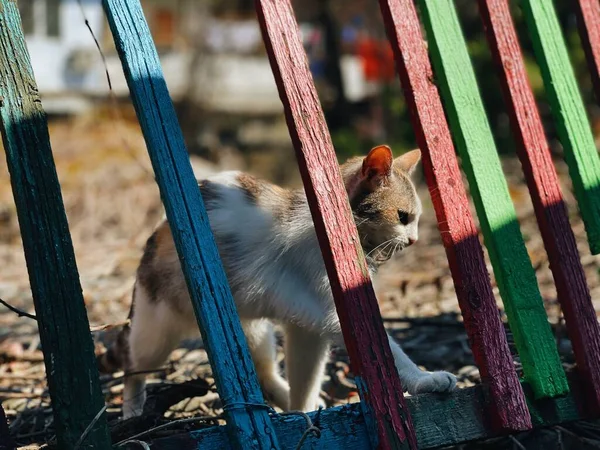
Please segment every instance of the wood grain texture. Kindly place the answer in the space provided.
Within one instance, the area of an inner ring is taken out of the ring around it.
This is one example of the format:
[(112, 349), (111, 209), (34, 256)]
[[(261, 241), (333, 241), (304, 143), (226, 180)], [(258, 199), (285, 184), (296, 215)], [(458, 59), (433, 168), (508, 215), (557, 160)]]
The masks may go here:
[[(148, 149), (186, 281), (211, 364), (219, 393), (224, 405), (229, 437), (234, 448), (253, 449), (271, 449), (279, 447), (267, 410), (253, 405), (264, 404), (263, 398), (234, 303), (211, 230), (206, 211), (196, 182), (155, 48), (138, 0), (104, 0), (103, 4), (128, 84), (134, 105)], [(210, 333), (205, 332), (210, 326)]]
[(439, 83), (456, 144), (460, 153), (494, 271), (523, 367), (525, 377), (539, 397), (562, 395), (569, 390), (544, 308), (534, 272), (524, 244), (490, 129), (452, 0), (419, 0), (426, 30), (436, 76)]
[(532, 426), (524, 395), (515, 370), (503, 327), (498, 312), (477, 231), (469, 206), (450, 133), (437, 88), (432, 82), (433, 76), (431, 67), (414, 4), (411, 0), (379, 0), (388, 35), (394, 51), (397, 66), (419, 145), (423, 153), (423, 164), (441, 235), (446, 251), (470, 344), (483, 381), (489, 388), (489, 412), (495, 429), (514, 430), (524, 430)]
[[(459, 444), (465, 442), (499, 435), (498, 431), (492, 428), (482, 413), (487, 407), (487, 395), (484, 385), (456, 391), (448, 396), (426, 394), (407, 398), (406, 402), (414, 421), (419, 449), (423, 450)], [(319, 418), (316, 412), (308, 414), (321, 430), (321, 438), (309, 436), (302, 447), (303, 450), (362, 450), (369, 448), (367, 430), (360, 403), (341, 406), (321, 411)], [(571, 382), (574, 393), (564, 397), (536, 400), (528, 387), (524, 386), (535, 427), (554, 425), (590, 417), (579, 413), (575, 396), (578, 384), (576, 379)], [(194, 432), (155, 440), (150, 447), (154, 450), (193, 450), (216, 449), (227, 450), (231, 449), (224, 427), (213, 427)], [(274, 417), (274, 426), (283, 448), (294, 449), (302, 433), (306, 428), (306, 422), (299, 416)]]
[(597, 151), (586, 112), (569, 58), (563, 37), (552, 1), (542, 0), (523, 0), (522, 7), (538, 64), (539, 64), (559, 137), (564, 149), (564, 153), (581, 215), (583, 219), (592, 255), (600, 253), (600, 158)]
[(600, 102), (600, 2), (597, 0), (576, 0), (573, 2), (578, 18), (578, 27), (583, 47), (585, 52), (596, 97), (598, 102)]
[[(0, 113), (1, 129), (22, 238), (36, 314), (51, 398), (58, 445), (60, 449), (72, 449), (92, 420), (104, 405), (89, 327), (71, 239), (50, 144), (46, 117), (42, 107), (21, 28), (17, 5), (14, 1), (0, 0)], [(104, 413), (91, 430), (81, 448), (109, 449), (110, 441)]]
[(291, 5), (289, 0), (257, 0), (256, 4), (259, 20), (271, 65), (283, 104), (290, 134), (295, 148), (300, 170), (331, 286), (353, 370), (357, 375), (361, 397), (369, 417), (368, 421), (372, 445), (382, 449), (403, 448), (415, 448), (416, 443), (411, 421), (404, 402), (403, 391), (393, 359), (375, 295), (372, 286), (335, 153), (310, 72)]
[(528, 80), (522, 54), (510, 12), (508, 0), (479, 0), (481, 14), (492, 54), (497, 64), (514, 135), (517, 141), (517, 150), (525, 175), (544, 242), (548, 255), (558, 294), (582, 380), (587, 389), (586, 398), (592, 410), (600, 413), (600, 329), (578, 252), (574, 235), (569, 223), (567, 211), (542, 124)]

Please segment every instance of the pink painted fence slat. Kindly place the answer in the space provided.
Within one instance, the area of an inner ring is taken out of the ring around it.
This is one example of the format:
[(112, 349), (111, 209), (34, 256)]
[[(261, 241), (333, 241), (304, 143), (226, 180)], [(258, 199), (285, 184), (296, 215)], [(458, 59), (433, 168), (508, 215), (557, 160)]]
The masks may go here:
[(600, 329), (578, 252), (574, 235), (570, 225), (556, 171), (554, 167), (542, 124), (528, 80), (522, 54), (510, 12), (508, 0), (479, 0), (480, 10), (492, 54), (497, 63), (513, 131), (517, 141), (517, 149), (529, 188), (543, 239), (551, 264), (560, 303), (562, 307), (579, 369), (586, 384), (588, 401), (594, 411), (600, 412)]
[(425, 173), (438, 220), (438, 224), (447, 254), (457, 294), (474, 355), (484, 382), (490, 389), (490, 412), (495, 429), (512, 430), (526, 430), (532, 426), (523, 392), (514, 368), (504, 330), (498, 312), (477, 231), (470, 210), (450, 133), (438, 91), (433, 81), (432, 69), (414, 5), (411, 0), (379, 0), (390, 41), (392, 45), (404, 92), (410, 111), (419, 146), (423, 152)]
[(583, 46), (586, 56), (596, 96), (598, 102), (600, 102), (600, 0), (574, 0), (574, 4), (578, 17), (578, 26)]
[(338, 163), (301, 42), (297, 23), (289, 0), (258, 0), (256, 4), (260, 24), (272, 68), (284, 108), (290, 134), (297, 154), (298, 162), (341, 322), (342, 330), (353, 368), (357, 376), (365, 414), (371, 424), (371, 442), (380, 449), (416, 448), (416, 439), (386, 335), (347, 197), (338, 167)]

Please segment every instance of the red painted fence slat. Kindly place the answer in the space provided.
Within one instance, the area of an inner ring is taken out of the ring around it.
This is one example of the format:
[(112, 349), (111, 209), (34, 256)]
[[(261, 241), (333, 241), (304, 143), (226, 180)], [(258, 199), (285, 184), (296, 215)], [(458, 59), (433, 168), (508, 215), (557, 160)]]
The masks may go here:
[(477, 231), (470, 210), (450, 133), (438, 91), (433, 81), (432, 69), (414, 5), (411, 0), (379, 0), (387, 30), (394, 52), (405, 97), (409, 107), (418, 143), (424, 154), (424, 168), (461, 309), (473, 352), (484, 382), (490, 389), (490, 411), (495, 429), (512, 430), (524, 430), (532, 427), (524, 395), (514, 368), (504, 330), (498, 312)]
[(574, 235), (570, 226), (557, 174), (554, 167), (542, 124), (528, 80), (522, 54), (510, 12), (508, 0), (479, 0), (480, 10), (492, 54), (499, 68), (500, 79), (507, 102), (513, 132), (517, 141), (517, 150), (526, 178), (555, 281), (559, 300), (562, 307), (579, 369), (586, 384), (588, 401), (594, 412), (600, 412), (600, 330), (579, 256)]
[(598, 102), (600, 102), (600, 0), (575, 0), (574, 4), (578, 18), (578, 26), (583, 46), (586, 56), (596, 96)]
[(347, 197), (338, 167), (337, 159), (308, 66), (290, 0), (256, 0), (257, 12), (268, 54), (285, 112), (289, 130), (295, 149), (310, 208), (329, 277), (345, 341), (354, 371), (357, 377), (366, 416), (371, 419), (372, 442), (382, 449), (403, 448), (416, 448), (416, 439), (388, 342)]

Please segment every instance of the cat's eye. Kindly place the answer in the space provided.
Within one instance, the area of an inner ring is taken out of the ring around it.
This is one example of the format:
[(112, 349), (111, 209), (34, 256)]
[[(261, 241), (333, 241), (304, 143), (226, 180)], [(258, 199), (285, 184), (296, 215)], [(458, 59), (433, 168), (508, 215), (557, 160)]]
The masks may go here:
[(400, 210), (398, 210), (398, 216), (400, 221), (402, 225), (407, 225), (409, 222), (409, 215), (407, 212)]

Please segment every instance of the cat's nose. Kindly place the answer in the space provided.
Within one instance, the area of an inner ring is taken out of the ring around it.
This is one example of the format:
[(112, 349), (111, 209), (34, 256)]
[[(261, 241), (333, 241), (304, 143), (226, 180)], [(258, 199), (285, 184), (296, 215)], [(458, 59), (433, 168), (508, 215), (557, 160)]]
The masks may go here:
[(412, 245), (418, 240), (417, 238), (409, 237), (408, 240), (408, 246)]

